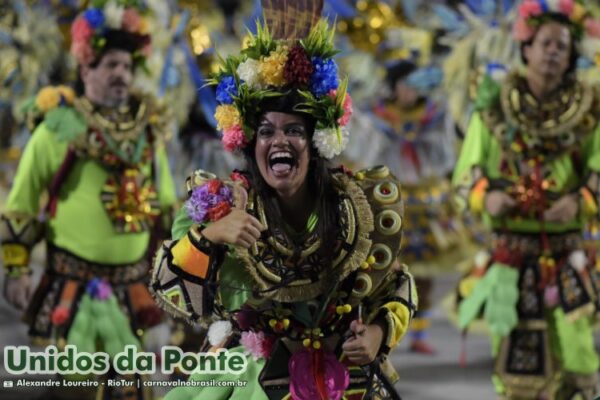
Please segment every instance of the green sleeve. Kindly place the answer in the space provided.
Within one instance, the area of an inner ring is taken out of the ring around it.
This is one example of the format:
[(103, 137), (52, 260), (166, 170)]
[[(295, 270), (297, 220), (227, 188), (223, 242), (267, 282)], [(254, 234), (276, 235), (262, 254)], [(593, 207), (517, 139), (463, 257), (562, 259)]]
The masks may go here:
[(585, 161), (586, 175), (592, 172), (600, 172), (600, 124), (595, 131), (587, 144), (583, 146), (584, 156)]
[(171, 237), (173, 240), (177, 240), (181, 239), (184, 235), (186, 235), (189, 230), (192, 226), (194, 222), (192, 220), (188, 215), (185, 206), (182, 206), (176, 214), (171, 230)]
[(156, 156), (158, 171), (157, 170), (159, 184), (158, 193), (160, 205), (163, 209), (172, 206), (176, 203), (176, 194), (174, 181), (171, 172), (168, 159), (164, 145), (160, 145), (156, 150)]
[(462, 148), (453, 174), (452, 183), (454, 187), (462, 186), (466, 184), (472, 185), (471, 172), (474, 167), (478, 166), (484, 169), (488, 154), (488, 150), (492, 139), (489, 131), (482, 120), (480, 114), (476, 112), (472, 116)]
[(43, 193), (49, 186), (55, 174), (59, 169), (65, 158), (69, 143), (57, 140), (56, 135), (52, 132), (42, 123), (34, 132), (26, 146), (18, 166), (17, 172), (4, 209), (8, 212), (20, 212), (32, 216), (36, 216), (40, 208), (40, 199)]
[(475, 183), (483, 176), (487, 176), (489, 172), (487, 167), (490, 163), (491, 151), (492, 138), (490, 132), (483, 122), (479, 113), (475, 112), (470, 121), (465, 140), (462, 147), (454, 172), (452, 180), (452, 185), (456, 194), (454, 197), (455, 204), (459, 210), (463, 210), (467, 208), (469, 204), (469, 195)]

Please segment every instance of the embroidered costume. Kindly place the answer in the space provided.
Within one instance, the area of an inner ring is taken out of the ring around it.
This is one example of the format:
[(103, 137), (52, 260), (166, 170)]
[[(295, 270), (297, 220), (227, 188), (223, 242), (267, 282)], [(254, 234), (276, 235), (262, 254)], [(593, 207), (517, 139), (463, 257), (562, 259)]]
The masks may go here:
[[(460, 284), (459, 324), (465, 327), (482, 312), (493, 334), (497, 390), (510, 398), (537, 398), (543, 390), (552, 398), (570, 398), (575, 392), (590, 400), (595, 392), (599, 363), (592, 336), (592, 318), (597, 312), (599, 283), (597, 269), (592, 255), (585, 255), (581, 231), (586, 219), (598, 213), (598, 174), (600, 166), (599, 90), (568, 77), (552, 96), (538, 102), (529, 90), (526, 79), (517, 74), (511, 74), (500, 87), (489, 78), (479, 87), (477, 112), (473, 114), (453, 179), (462, 200), (472, 211), (481, 212), (494, 233), (490, 261), (477, 268)], [(545, 222), (543, 214), (561, 197), (570, 194), (580, 199), (580, 213), (574, 220), (562, 222)], [(516, 210), (503, 217), (493, 217), (484, 210), (485, 193), (491, 190), (505, 190), (517, 203)], [(520, 10), (521, 18), (517, 25), (523, 29), (523, 18), (544, 18), (544, 13), (536, 8), (530, 16), (526, 12), (535, 1), (528, 1)], [(582, 5), (576, 2), (572, 12), (581, 13)]]
[[(249, 368), (241, 376), (223, 375), (192, 375), (191, 380), (247, 380), (245, 388), (178, 388), (168, 394), (166, 399), (282, 399), (289, 395), (296, 399), (361, 399), (368, 393), (397, 398), (392, 383), (397, 378), (385, 356), (402, 338), (416, 308), (416, 293), (406, 267), (397, 262), (402, 230), (402, 204), (398, 182), (386, 167), (378, 167), (353, 174), (343, 170), (330, 171), (333, 187), (337, 196), (335, 226), (329, 227), (336, 233), (331, 257), (325, 256), (321, 249), (323, 241), (315, 229), (321, 216), (317, 210), (307, 220), (305, 229), (301, 233), (272, 220), (250, 174), (235, 172), (231, 181), (219, 181), (210, 173), (198, 171), (187, 180), (189, 200), (176, 219), (172, 232), (173, 240), (164, 243), (155, 260), (152, 286), (158, 302), (169, 312), (192, 321), (209, 322), (217, 318), (232, 321), (241, 345), (230, 350), (245, 353)], [(261, 24), (241, 58), (228, 58), (215, 82), (220, 103), (215, 116), (224, 132), (223, 141), (226, 148), (239, 149), (251, 143), (255, 134), (248, 121), (262, 112), (256, 98), (287, 95), (284, 88), (296, 87), (304, 101), (295, 108), (315, 117), (316, 126), (312, 141), (320, 157), (331, 158), (344, 149), (348, 134), (344, 128), (351, 111), (349, 96), (337, 77), (331, 29), (321, 20), (308, 32), (301, 29), (301, 22), (273, 26), (272, 15), (267, 9), (264, 15), (274, 28), (273, 37), (292, 37), (287, 42), (273, 39), (269, 30)], [(201, 234), (204, 228), (228, 214), (232, 207), (242, 208), (267, 228), (256, 242), (248, 248), (213, 244)], [(376, 362), (364, 367), (353, 365), (341, 350), (352, 321), (359, 319), (370, 325), (376, 320), (386, 327)], [(298, 34), (294, 36), (283, 36), (281, 30)]]
[[(9, 277), (16, 278), (29, 272), (29, 252), (38, 240), (45, 239), (47, 246), (47, 267), (25, 315), (34, 342), (42, 344), (75, 345), (79, 351), (93, 352), (103, 350), (113, 356), (129, 344), (139, 346), (144, 330), (159, 323), (162, 315), (147, 289), (151, 238), (162, 217), (168, 218), (176, 199), (164, 145), (168, 132), (169, 113), (151, 97), (138, 93), (130, 94), (128, 102), (117, 108), (106, 108), (93, 104), (85, 97), (77, 97), (70, 88), (60, 86), (43, 88), (29, 107), (32, 121), (40, 121), (25, 149), (0, 222), (4, 266)], [(89, 62), (90, 52), (100, 51), (97, 40), (94, 49), (88, 41), (94, 33), (102, 37), (105, 9), (90, 8), (74, 22), (74, 53), (80, 62)], [(144, 19), (134, 7), (121, 9), (124, 30), (137, 33)]]

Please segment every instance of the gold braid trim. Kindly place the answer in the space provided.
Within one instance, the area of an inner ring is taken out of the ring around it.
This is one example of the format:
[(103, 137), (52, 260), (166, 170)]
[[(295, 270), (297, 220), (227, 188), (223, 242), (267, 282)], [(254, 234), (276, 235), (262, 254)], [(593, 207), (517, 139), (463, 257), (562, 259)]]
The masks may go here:
[[(584, 116), (590, 111), (594, 97), (594, 92), (592, 88), (578, 81), (566, 88), (561, 88), (554, 101), (553, 108), (548, 110), (546, 102), (541, 104), (528, 91), (524, 92), (522, 87), (523, 81), (519, 75), (511, 75), (502, 87), (501, 92), (501, 102), (504, 113), (509, 122), (520, 130), (544, 138), (555, 137), (572, 130), (581, 123)], [(553, 115), (544, 120), (539, 118), (533, 119), (522, 113), (523, 108), (527, 105), (545, 111), (545, 115), (553, 111)]]
[[(565, 85), (557, 90), (548, 100), (540, 103), (528, 90), (524, 78), (517, 74), (511, 74), (501, 87), (500, 100), (500, 105), (484, 110), (480, 114), (484, 123), (492, 134), (496, 137), (504, 149), (509, 149), (513, 143), (514, 138), (521, 134), (527, 137), (527, 146), (531, 146), (529, 152), (535, 154), (543, 152), (549, 157), (559, 156), (580, 146), (583, 139), (595, 129), (600, 121), (598, 117), (600, 109), (600, 93), (597, 87), (592, 87), (578, 81), (574, 81), (569, 85)], [(522, 157), (523, 153), (511, 150), (506, 152), (507, 157), (514, 158)], [(545, 150), (545, 145), (549, 145), (549, 150)]]
[[(374, 220), (370, 205), (363, 191), (358, 184), (342, 174), (335, 174), (334, 178), (339, 191), (348, 197), (353, 207), (354, 217), (349, 220), (354, 219), (357, 229), (354, 247), (342, 263), (332, 269), (325, 269), (316, 282), (303, 285), (287, 286), (262, 293), (263, 297), (282, 302), (305, 301), (313, 298), (331, 289), (334, 282), (340, 282), (352, 272), (358, 269), (363, 261), (368, 257), (371, 244), (370, 235), (374, 228)], [(274, 285), (260, 272), (259, 267), (248, 250), (241, 247), (235, 247), (235, 253), (255, 281), (259, 290), (270, 290)], [(259, 245), (271, 246), (269, 243), (263, 242)]]

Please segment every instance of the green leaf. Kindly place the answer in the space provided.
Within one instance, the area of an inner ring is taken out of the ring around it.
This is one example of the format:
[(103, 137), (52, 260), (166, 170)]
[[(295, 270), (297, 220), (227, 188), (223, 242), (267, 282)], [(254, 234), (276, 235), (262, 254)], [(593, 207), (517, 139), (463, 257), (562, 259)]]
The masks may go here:
[(70, 142), (82, 134), (86, 133), (88, 127), (84, 118), (79, 112), (72, 108), (64, 106), (59, 106), (46, 113), (44, 121), (46, 125), (51, 131), (55, 133), (60, 141)]
[(475, 101), (475, 109), (479, 111), (491, 108), (493, 106), (499, 101), (501, 86), (495, 81), (490, 76), (486, 74), (483, 79), (480, 85), (478, 86)]

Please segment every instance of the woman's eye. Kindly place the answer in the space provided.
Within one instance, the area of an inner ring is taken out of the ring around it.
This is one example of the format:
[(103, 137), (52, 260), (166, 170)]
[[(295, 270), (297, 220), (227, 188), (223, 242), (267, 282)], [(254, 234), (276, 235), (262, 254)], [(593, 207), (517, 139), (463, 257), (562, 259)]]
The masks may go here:
[(273, 130), (268, 128), (262, 128), (258, 130), (258, 135), (261, 136), (269, 136), (273, 134)]
[(297, 127), (292, 127), (287, 130), (287, 134), (297, 136), (303, 136), (304, 134), (304, 129)]

